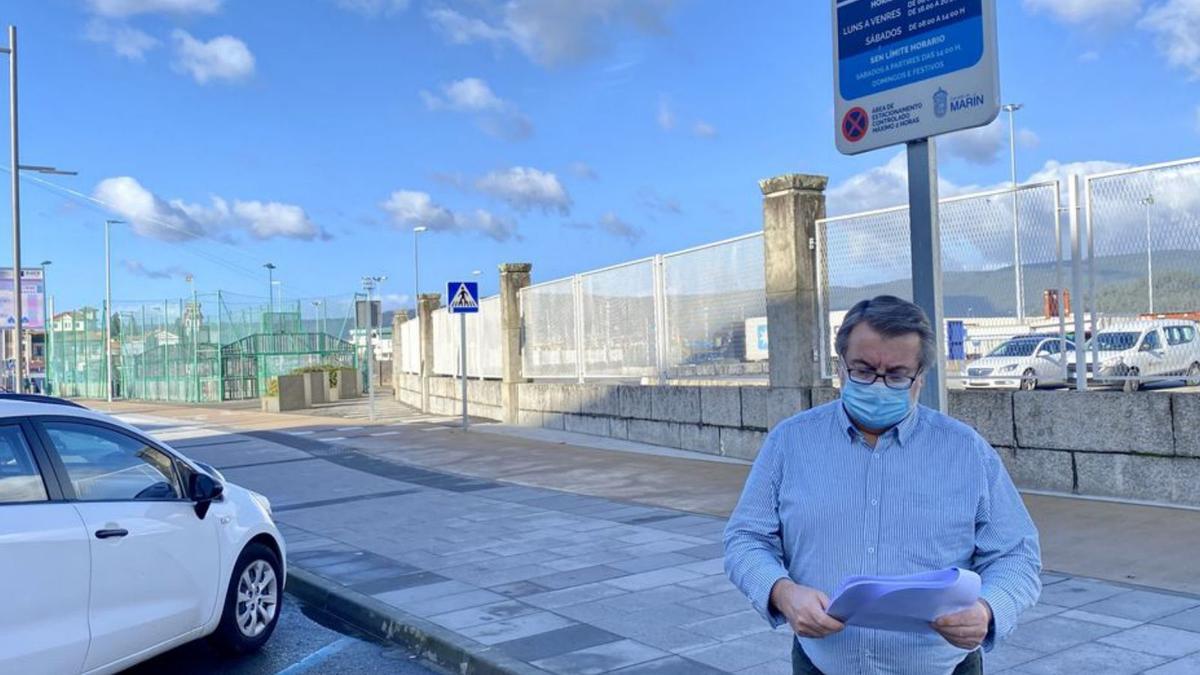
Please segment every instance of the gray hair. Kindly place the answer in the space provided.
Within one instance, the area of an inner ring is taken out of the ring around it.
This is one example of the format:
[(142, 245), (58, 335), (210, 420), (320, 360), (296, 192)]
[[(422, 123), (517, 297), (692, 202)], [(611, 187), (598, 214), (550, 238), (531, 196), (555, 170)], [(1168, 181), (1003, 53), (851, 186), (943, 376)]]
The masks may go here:
[(844, 361), (850, 335), (854, 328), (861, 323), (865, 323), (889, 339), (912, 334), (919, 335), (921, 343), (920, 368), (923, 371), (936, 361), (937, 355), (936, 337), (925, 311), (915, 304), (893, 296), (883, 295), (872, 299), (860, 301), (847, 313), (836, 337), (836, 350), (839, 357)]

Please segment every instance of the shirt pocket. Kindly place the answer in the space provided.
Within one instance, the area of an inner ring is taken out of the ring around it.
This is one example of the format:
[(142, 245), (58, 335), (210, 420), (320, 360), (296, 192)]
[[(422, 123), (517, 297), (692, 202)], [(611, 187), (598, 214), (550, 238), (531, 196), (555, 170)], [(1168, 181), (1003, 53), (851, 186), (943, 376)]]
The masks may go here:
[(898, 543), (903, 557), (918, 570), (928, 570), (967, 565), (974, 554), (976, 506), (968, 495), (940, 492), (923, 491), (912, 493), (905, 501), (905, 522), (900, 524), (901, 539)]

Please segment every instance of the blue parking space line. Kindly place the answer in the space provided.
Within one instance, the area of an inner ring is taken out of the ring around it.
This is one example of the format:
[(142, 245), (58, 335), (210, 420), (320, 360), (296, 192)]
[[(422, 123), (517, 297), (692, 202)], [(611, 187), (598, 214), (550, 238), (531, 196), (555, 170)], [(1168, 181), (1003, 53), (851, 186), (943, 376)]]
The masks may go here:
[(308, 672), (358, 640), (347, 636), (327, 645), (303, 658), (303, 659), (280, 671), (275, 675), (297, 675)]

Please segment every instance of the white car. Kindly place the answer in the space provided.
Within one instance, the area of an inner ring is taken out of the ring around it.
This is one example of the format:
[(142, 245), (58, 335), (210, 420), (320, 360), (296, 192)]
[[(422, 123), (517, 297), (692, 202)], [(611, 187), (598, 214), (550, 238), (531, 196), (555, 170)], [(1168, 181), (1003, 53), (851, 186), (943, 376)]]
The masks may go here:
[(1033, 390), (1042, 385), (1063, 385), (1066, 368), (1061, 352), (1064, 341), (1067, 354), (1072, 354), (1075, 348), (1073, 343), (1056, 335), (1044, 334), (1030, 334), (1015, 337), (1003, 343), (985, 357), (969, 364), (966, 370), (967, 374), (966, 387), (971, 388), (1019, 388), (1023, 390)]
[[(1183, 378), (1189, 386), (1200, 386), (1200, 323), (1184, 320), (1143, 320), (1101, 330), (1090, 342), (1084, 358), (1087, 365), (1087, 377), (1099, 384), (1118, 385), (1131, 392), (1138, 390), (1146, 379)], [(1071, 356), (1069, 369), (1073, 378), (1076, 368), (1074, 354)]]
[(279, 617), (285, 577), (285, 548), (266, 497), (224, 481), (215, 469), (192, 461), (122, 422), (59, 399), (32, 396), (0, 395), (0, 581), (5, 589), (0, 604), (0, 674), (111, 674), (204, 635), (229, 652), (244, 653), (261, 647), (271, 635)]

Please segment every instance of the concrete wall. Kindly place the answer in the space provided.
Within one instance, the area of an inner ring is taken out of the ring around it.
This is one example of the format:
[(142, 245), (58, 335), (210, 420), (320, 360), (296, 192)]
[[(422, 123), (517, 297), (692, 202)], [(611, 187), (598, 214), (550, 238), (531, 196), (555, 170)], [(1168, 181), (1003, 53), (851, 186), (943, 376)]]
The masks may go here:
[(278, 383), (278, 396), (262, 396), (262, 409), (266, 412), (279, 412), (304, 409), (309, 406), (306, 393), (305, 375), (301, 374), (294, 375), (283, 375), (275, 377)]

